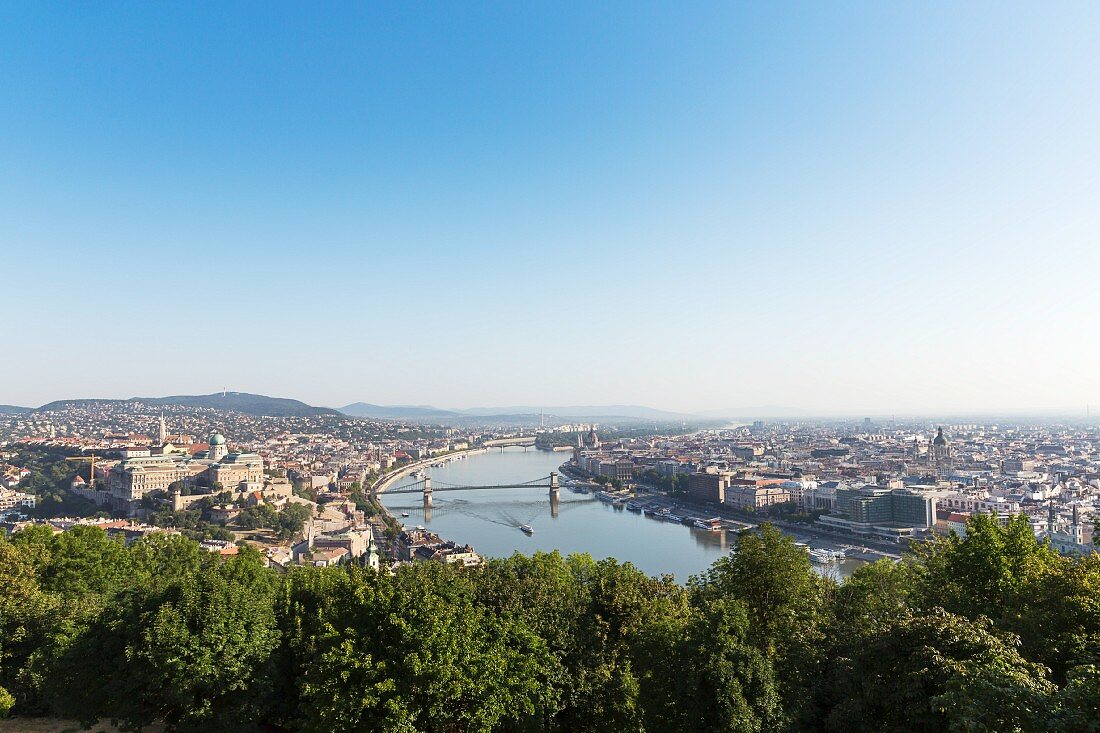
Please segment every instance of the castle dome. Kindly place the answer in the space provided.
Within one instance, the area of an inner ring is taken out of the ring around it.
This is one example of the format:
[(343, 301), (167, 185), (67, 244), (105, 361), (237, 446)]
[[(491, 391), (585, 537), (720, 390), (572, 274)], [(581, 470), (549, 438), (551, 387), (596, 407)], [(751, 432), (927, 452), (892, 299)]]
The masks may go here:
[(209, 443), (211, 446), (218, 445), (225, 445), (226, 441), (225, 437), (219, 433), (213, 433), (209, 439)]

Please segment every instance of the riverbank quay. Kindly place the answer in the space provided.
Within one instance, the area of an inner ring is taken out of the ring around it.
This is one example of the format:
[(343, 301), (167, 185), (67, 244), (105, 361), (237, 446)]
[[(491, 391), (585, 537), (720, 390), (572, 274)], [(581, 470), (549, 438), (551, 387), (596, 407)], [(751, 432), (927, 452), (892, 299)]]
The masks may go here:
[[(863, 539), (769, 516), (738, 511), (728, 506), (694, 501), (686, 497), (673, 497), (649, 485), (638, 484), (633, 487), (634, 501), (642, 504), (659, 506), (678, 516), (686, 516), (689, 520), (719, 518), (724, 529), (736, 533), (756, 530), (760, 523), (768, 522), (796, 540), (831, 550), (842, 550), (849, 559), (862, 562), (873, 562), (881, 559), (900, 560), (902, 550), (897, 545), (871, 541), (864, 542)], [(567, 461), (558, 469), (561, 474), (593, 491), (607, 488)]]
[[(693, 501), (687, 497), (674, 497), (647, 484), (636, 484), (633, 488), (635, 501), (659, 506), (679, 515), (688, 515), (690, 519), (706, 520), (715, 517), (721, 519), (723, 527), (734, 532), (755, 530), (760, 523), (767, 522), (801, 542), (813, 542), (831, 549), (842, 549), (850, 559), (866, 562), (871, 562), (881, 559), (900, 560), (903, 547), (891, 543), (879, 542), (796, 522), (789, 522), (779, 518), (739, 511), (725, 505)], [(595, 482), (591, 476), (567, 461), (558, 468), (561, 474), (583, 484), (594, 491), (606, 487)]]
[[(489, 451), (489, 447), (478, 447), (435, 456), (417, 461), (406, 465), (397, 470), (380, 477), (370, 486), (369, 493), (374, 497), (382, 493), (397, 481), (419, 470), (429, 468), (443, 460), (444, 461), (485, 453)], [(383, 510), (390, 514), (383, 505)]]
[(635, 492), (638, 500), (661, 504), (671, 509), (682, 508), (703, 516), (715, 516), (742, 525), (742, 529), (752, 529), (760, 523), (767, 522), (799, 540), (812, 540), (829, 543), (845, 550), (850, 558), (871, 562), (881, 559), (900, 560), (903, 549), (896, 544), (880, 542), (822, 529), (816, 526), (787, 521), (783, 519), (740, 512), (722, 505), (695, 502), (685, 499), (671, 497), (666, 494), (645, 486), (637, 486)]
[(559, 474), (570, 478), (577, 482), (581, 482), (592, 488), (601, 488), (604, 486), (592, 480), (592, 477), (579, 470), (571, 462), (567, 462), (558, 467)]
[(434, 456), (416, 461), (406, 465), (397, 470), (379, 477), (370, 486), (368, 492), (373, 502), (381, 512), (381, 516), (372, 517), (372, 531), (378, 546), (391, 561), (396, 559), (391, 539), (386, 532), (388, 526), (396, 533), (403, 524), (378, 497), (382, 493), (400, 480), (417, 471), (432, 467), (440, 462), (464, 458), (489, 452), (489, 447), (480, 446), (473, 448)]

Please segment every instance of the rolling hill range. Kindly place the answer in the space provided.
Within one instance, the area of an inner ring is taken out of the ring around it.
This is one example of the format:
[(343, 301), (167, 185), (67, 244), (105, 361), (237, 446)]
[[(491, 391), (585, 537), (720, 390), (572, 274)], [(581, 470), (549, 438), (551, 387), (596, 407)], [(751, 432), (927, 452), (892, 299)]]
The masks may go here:
[(540, 416), (570, 419), (617, 421), (652, 421), (671, 422), (708, 420), (703, 416), (672, 412), (636, 405), (577, 406), (549, 406), (543, 407), (527, 406), (483, 407), (464, 409), (445, 409), (427, 405), (397, 405), (389, 406), (358, 402), (339, 408), (341, 413), (353, 416), (379, 419), (453, 423), (495, 420), (537, 422)]
[(357, 402), (339, 408), (339, 412), (350, 416), (383, 419), (392, 419), (396, 420), (405, 419), (414, 420), (451, 418), (461, 416), (458, 412), (427, 406), (400, 405), (386, 406), (378, 405), (362, 402)]
[(641, 405), (583, 405), (579, 406), (514, 406), (490, 408), (471, 408), (458, 411), (462, 414), (479, 416), (527, 414), (538, 414), (542, 413), (562, 418), (625, 418), (641, 420), (674, 421), (700, 419), (699, 415), (662, 410)]
[(95, 403), (141, 403), (151, 405), (174, 405), (235, 411), (254, 416), (289, 417), (303, 417), (340, 414), (337, 410), (312, 406), (297, 400), (236, 392), (226, 392), (207, 395), (179, 395), (163, 397), (137, 397), (123, 400), (115, 399), (84, 399), (55, 401), (37, 408), (37, 412), (52, 411)]

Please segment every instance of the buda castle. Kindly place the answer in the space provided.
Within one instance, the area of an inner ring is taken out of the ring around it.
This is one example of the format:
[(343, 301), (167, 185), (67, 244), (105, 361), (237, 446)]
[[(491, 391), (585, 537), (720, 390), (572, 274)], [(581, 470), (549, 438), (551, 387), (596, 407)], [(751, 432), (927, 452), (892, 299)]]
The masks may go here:
[(107, 487), (113, 508), (117, 510), (135, 510), (138, 504), (149, 492), (183, 488), (206, 487), (231, 490), (235, 492), (263, 489), (263, 457), (253, 453), (230, 452), (224, 435), (213, 431), (208, 439), (208, 449), (192, 455), (167, 442), (162, 417), (159, 438), (160, 448), (151, 454), (128, 456), (109, 472)]

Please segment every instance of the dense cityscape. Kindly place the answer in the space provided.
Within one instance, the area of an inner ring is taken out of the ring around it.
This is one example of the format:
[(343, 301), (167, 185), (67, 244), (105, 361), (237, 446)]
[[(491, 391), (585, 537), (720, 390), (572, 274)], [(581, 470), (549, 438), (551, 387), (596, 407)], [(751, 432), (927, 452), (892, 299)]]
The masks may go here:
[[(190, 519), (206, 529), (231, 528), (201, 539), (228, 552), (243, 511), (266, 505), (273, 514), (296, 502), (310, 511), (294, 538), (251, 534), (273, 564), (351, 562), (369, 555), (371, 563), (410, 561), (407, 542), (402, 557), (389, 552), (396, 531), (405, 530), (377, 498), (388, 485), (441, 457), (456, 457), (506, 442), (560, 453), (568, 486), (637, 512), (653, 496), (726, 518), (721, 526), (735, 529), (765, 517), (838, 540), (882, 548), (952, 533), (964, 536), (967, 519), (976, 514), (993, 515), (1003, 524), (1018, 515), (1025, 516), (1035, 536), (1062, 554), (1091, 554), (1100, 482), (1100, 430), (1085, 423), (982, 424), (887, 421), (810, 422), (756, 421), (738, 426), (697, 430), (681, 424), (675, 433), (567, 423), (525, 431), (488, 424), (472, 429), (358, 418), (337, 414), (275, 418), (209, 408), (89, 402), (6, 417), (0, 447), (0, 515), (9, 531), (36, 520), (57, 528), (94, 521), (133, 537), (143, 532), (176, 531)], [(27, 453), (59, 457), (65, 469), (50, 486), (33, 476)], [(477, 537), (437, 537), (428, 533), (428, 543), (476, 550)]]

